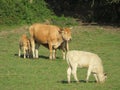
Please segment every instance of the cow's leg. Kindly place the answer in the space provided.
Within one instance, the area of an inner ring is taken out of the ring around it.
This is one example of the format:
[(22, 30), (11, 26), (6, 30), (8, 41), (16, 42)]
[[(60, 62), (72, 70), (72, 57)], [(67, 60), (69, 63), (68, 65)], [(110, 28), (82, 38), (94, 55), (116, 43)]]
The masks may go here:
[(49, 59), (53, 59), (52, 56), (52, 46), (50, 42), (49, 45), (49, 50), (50, 56), (49, 54)]
[(88, 82), (90, 74), (91, 74), (91, 69), (93, 69), (89, 66), (87, 73), (86, 82)]
[(71, 67), (69, 66), (67, 70), (67, 75), (68, 83), (70, 83), (71, 71)]
[(66, 58), (66, 54), (68, 50), (69, 52), (69, 46), (68, 41), (67, 41), (63, 43), (62, 51), (63, 55), (63, 60), (67, 59)]
[(38, 51), (40, 44), (37, 44), (36, 42), (35, 47), (35, 57), (38, 58), (39, 58)]
[(62, 51), (63, 59), (64, 61), (66, 57), (66, 50), (67, 52), (66, 43), (65, 41), (64, 43), (62, 43), (61, 47)]
[(31, 43), (32, 51), (33, 58), (35, 58), (35, 42), (33, 38), (30, 39)]
[(52, 58), (55, 59), (56, 59), (56, 49), (53, 49)]
[(68, 52), (69, 50), (69, 44), (67, 40), (66, 42), (66, 48)]
[(77, 77), (77, 73), (76, 75), (77, 69), (77, 65), (74, 65), (72, 68), (72, 73), (76, 82), (78, 83), (79, 81)]
[(93, 74), (97, 83), (98, 83), (98, 79), (97, 74)]

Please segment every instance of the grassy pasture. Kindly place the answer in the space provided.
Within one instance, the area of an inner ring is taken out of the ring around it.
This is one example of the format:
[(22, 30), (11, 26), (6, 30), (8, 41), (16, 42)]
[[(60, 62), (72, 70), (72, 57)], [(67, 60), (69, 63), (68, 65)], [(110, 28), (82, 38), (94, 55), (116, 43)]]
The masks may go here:
[(75, 83), (73, 77), (71, 78), (72, 82), (71, 84), (67, 84), (66, 69), (67, 71), (67, 64), (65, 60), (62, 60), (62, 54), (60, 50), (57, 50), (57, 59), (53, 61), (49, 60), (48, 57), (49, 53), (48, 49), (47, 49), (42, 46), (39, 49), (39, 55), (40, 55), (39, 59), (26, 59), (20, 58), (17, 56), (18, 52), (18, 44), (19, 38), (23, 33), (27, 33), (29, 35), (27, 30), (23, 30), (25, 29), (23, 27), (19, 27), (5, 28), (4, 27), (0, 28), (0, 90), (119, 90), (120, 88), (120, 80), (119, 78), (120, 72), (120, 29), (118, 28), (106, 27), (100, 26), (77, 26), (73, 28), (72, 33), (72, 40), (69, 45), (70, 45), (70, 49), (89, 51), (95, 53), (97, 53), (102, 59), (104, 66), (105, 72), (107, 73), (108, 77), (105, 83), (103, 84), (97, 84), (93, 81), (95, 80), (91, 74), (90, 78), (90, 82), (89, 83), (85, 83), (84, 81), (86, 77), (86, 75), (87, 69), (78, 69), (78, 77), (81, 82), (79, 83)]

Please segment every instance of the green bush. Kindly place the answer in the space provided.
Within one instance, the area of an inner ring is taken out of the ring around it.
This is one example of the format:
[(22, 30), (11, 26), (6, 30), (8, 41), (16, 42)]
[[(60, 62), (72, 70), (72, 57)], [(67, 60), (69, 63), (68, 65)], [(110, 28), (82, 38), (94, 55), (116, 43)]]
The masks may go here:
[(0, 0), (0, 24), (19, 24), (28, 23), (28, 24), (30, 23), (43, 21), (43, 20), (51, 17), (53, 13), (48, 9), (46, 4), (44, 0), (35, 0), (31, 3), (30, 4), (29, 0)]
[(31, 24), (37, 22), (44, 22), (45, 20), (49, 20), (53, 21), (50, 23), (53, 24), (61, 26), (65, 26), (65, 25), (69, 26), (73, 24), (73, 23), (76, 24), (76, 21), (72, 18), (69, 17), (67, 18), (63, 16), (59, 17), (54, 14), (55, 13), (46, 6), (48, 6), (46, 2), (43, 0), (33, 0), (32, 4), (31, 2), (30, 4), (30, 0), (0, 0), (0, 24), (10, 25), (17, 24), (17, 25), (24, 24)]
[(54, 16), (53, 18), (52, 16), (51, 22), (52, 20), (52, 24), (57, 25), (61, 27), (69, 26), (76, 25), (78, 24), (74, 18), (61, 16), (61, 17)]

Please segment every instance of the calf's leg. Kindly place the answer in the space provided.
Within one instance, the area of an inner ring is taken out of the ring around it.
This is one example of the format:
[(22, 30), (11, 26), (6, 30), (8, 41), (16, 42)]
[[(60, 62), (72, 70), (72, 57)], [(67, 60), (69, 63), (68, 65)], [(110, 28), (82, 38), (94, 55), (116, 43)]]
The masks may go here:
[(74, 65), (72, 68), (72, 73), (76, 82), (78, 83), (79, 81), (77, 77), (77, 73), (76, 75), (77, 69), (77, 65)]
[(70, 83), (71, 71), (71, 67), (69, 66), (67, 70), (67, 75), (68, 83)]
[(88, 70), (86, 80), (86, 82), (88, 82), (90, 74), (91, 74), (91, 67), (89, 67)]
[(97, 74), (93, 74), (97, 83), (98, 83), (98, 79)]

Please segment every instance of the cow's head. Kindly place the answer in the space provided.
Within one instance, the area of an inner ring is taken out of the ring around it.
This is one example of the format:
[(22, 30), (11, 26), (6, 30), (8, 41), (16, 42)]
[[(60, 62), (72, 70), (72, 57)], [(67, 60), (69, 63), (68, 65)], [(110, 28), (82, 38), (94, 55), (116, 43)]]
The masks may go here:
[(71, 34), (71, 30), (70, 29), (72, 28), (63, 28), (61, 31), (62, 36), (64, 40), (68, 41), (72, 39)]
[(100, 83), (104, 83), (107, 77), (107, 74), (105, 73), (103, 74), (101, 74), (99, 79), (100, 81)]

